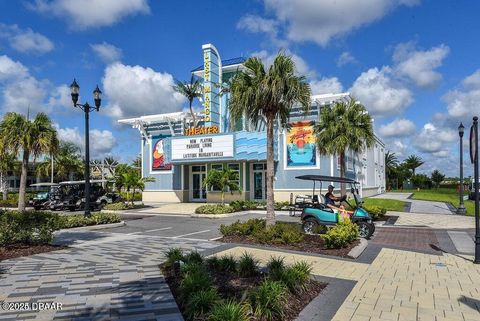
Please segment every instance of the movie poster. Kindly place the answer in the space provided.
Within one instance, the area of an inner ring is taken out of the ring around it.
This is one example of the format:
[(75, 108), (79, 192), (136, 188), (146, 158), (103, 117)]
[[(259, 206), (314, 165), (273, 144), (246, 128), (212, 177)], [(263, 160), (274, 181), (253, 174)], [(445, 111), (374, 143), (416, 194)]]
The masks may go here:
[(156, 139), (153, 139), (152, 162), (152, 171), (172, 170), (172, 165), (169, 161), (170, 140), (165, 137), (161, 136)]
[(315, 167), (317, 164), (317, 160), (314, 130), (314, 121), (298, 121), (290, 124), (290, 128), (287, 132), (286, 139), (287, 167)]

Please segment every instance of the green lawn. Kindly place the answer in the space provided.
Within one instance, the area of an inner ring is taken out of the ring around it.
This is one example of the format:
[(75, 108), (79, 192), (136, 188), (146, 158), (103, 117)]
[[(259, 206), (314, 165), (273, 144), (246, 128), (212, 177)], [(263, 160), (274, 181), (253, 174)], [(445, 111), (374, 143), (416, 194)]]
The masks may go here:
[[(424, 189), (419, 191), (415, 190), (392, 191), (395, 192), (411, 192), (415, 194), (412, 197), (413, 199), (420, 200), (438, 201), (451, 203), (453, 206), (458, 207), (459, 203), (459, 193), (454, 189), (441, 188), (437, 189), (426, 190)], [(469, 200), (464, 201), (465, 207), (467, 211), (467, 215), (472, 216), (474, 215), (474, 202)]]
[(400, 212), (404, 211), (405, 206), (406, 202), (398, 200), (389, 199), (369, 198), (365, 198), (364, 201), (364, 206), (377, 206), (385, 208), (389, 211), (400, 211)]

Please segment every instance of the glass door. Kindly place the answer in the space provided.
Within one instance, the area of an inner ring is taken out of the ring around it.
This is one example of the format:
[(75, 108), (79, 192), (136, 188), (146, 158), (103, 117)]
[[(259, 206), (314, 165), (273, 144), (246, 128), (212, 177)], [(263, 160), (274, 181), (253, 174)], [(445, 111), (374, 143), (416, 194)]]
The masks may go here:
[(262, 201), (266, 199), (266, 164), (253, 164), (252, 169), (253, 169), (252, 174), (253, 172), (253, 196), (254, 200), (257, 200)]
[(192, 195), (191, 200), (197, 202), (206, 201), (206, 189), (203, 184), (204, 181), (206, 176), (206, 166), (195, 165), (191, 167), (192, 177), (192, 187), (191, 185)]

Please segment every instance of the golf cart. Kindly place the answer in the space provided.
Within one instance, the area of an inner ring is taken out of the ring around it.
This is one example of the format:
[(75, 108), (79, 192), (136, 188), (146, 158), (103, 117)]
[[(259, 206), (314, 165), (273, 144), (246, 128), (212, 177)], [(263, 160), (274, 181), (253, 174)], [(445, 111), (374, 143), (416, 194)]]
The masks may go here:
[[(59, 183), (62, 193), (58, 206), (65, 210), (75, 211), (83, 209), (85, 206), (85, 181), (67, 181)], [(92, 209), (102, 209), (107, 204), (112, 203), (112, 196), (108, 194), (102, 186), (102, 180), (90, 180), (90, 203)]]
[(36, 210), (44, 209), (48, 209), (52, 200), (53, 200), (53, 196), (58, 188), (58, 184), (54, 183), (37, 183), (29, 185), (38, 189), (35, 194), (33, 198), (29, 201), (30, 205)]
[[(305, 233), (310, 234), (314, 232), (317, 226), (323, 226), (327, 228), (335, 226), (338, 222), (342, 220), (342, 216), (349, 216), (352, 222), (359, 226), (359, 233), (360, 237), (368, 239), (375, 232), (375, 227), (370, 216), (362, 207), (362, 200), (358, 192), (357, 185), (359, 183), (352, 179), (338, 177), (315, 175), (304, 175), (296, 177), (297, 179), (313, 181), (313, 191), (312, 195), (297, 195), (293, 203), (293, 195), (291, 198), (290, 215), (294, 216), (297, 212), (301, 212), (302, 227)], [(355, 201), (355, 207), (348, 202), (346, 195), (341, 199), (350, 206), (353, 210), (349, 211), (340, 207), (330, 206), (326, 204), (324, 196), (321, 194), (322, 186), (322, 182), (328, 182), (329, 185), (334, 182), (339, 183), (349, 184), (351, 192)], [(319, 182), (319, 191), (316, 195), (316, 182)]]

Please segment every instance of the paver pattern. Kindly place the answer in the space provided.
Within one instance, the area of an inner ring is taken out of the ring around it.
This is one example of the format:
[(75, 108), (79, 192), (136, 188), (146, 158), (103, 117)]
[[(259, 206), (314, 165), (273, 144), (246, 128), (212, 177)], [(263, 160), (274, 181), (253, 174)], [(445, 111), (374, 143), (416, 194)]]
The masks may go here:
[(396, 228), (378, 228), (373, 239), (369, 241), (370, 243), (388, 247), (390, 246), (413, 250), (435, 253), (434, 247), (438, 247), (439, 244), (434, 231), (432, 229)]
[(411, 213), (388, 211), (387, 215), (391, 215), (398, 216), (398, 220), (396, 221), (394, 226), (410, 226), (427, 227), (435, 229), (466, 229), (475, 228), (474, 217), (455, 215), (430, 214), (416, 213)]
[(0, 262), (0, 267), (7, 270), (0, 280), (0, 301), (15, 302), (55, 302), (62, 303), (62, 311), (49, 310), (38, 312), (21, 312), (0, 310), (0, 320), (83, 320), (183, 320), (171, 293), (161, 274), (158, 265), (164, 260), (163, 251), (172, 246), (201, 250), (215, 247), (217, 245), (207, 242), (180, 240), (167, 240), (138, 235), (125, 237), (114, 235), (104, 235), (105, 237), (77, 244), (75, 248), (4, 261)]

